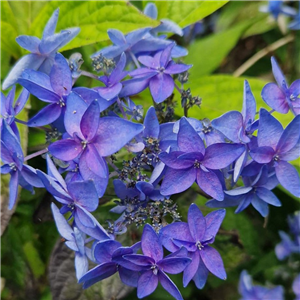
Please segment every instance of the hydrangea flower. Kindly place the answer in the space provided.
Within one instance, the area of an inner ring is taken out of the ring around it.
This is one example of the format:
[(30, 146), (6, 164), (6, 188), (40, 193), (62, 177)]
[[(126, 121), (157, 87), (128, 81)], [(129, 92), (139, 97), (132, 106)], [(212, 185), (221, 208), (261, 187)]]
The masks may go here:
[(273, 16), (276, 21), (281, 13), (282, 14), (289, 16), (295, 16), (296, 12), (296, 10), (288, 6), (284, 5), (283, 4), (284, 1), (280, 0), (279, 1), (269, 0), (268, 5), (264, 5), (260, 7), (260, 11), (262, 12), (269, 13)]
[(290, 110), (296, 115), (300, 114), (300, 79), (293, 82), (290, 87), (289, 87), (285, 78), (275, 58), (273, 56), (271, 59), (273, 74), (276, 80), (277, 84), (273, 83), (268, 83), (263, 89), (261, 95), (264, 101), (273, 109), (281, 113), (286, 114)]
[(290, 23), (288, 27), (292, 30), (300, 30), (300, 9), (299, 9), (297, 14), (294, 18), (294, 20)]
[(295, 300), (300, 300), (300, 274), (298, 274), (294, 280), (293, 283), (292, 287), (293, 291), (294, 292), (296, 296)]
[(42, 39), (32, 36), (23, 35), (19, 36), (16, 40), (19, 45), (26, 50), (30, 51), (31, 53), (24, 56), (17, 62), (3, 82), (2, 88), (5, 90), (16, 82), (21, 75), (24, 69), (38, 70), (41, 72), (48, 74), (50, 71), (53, 64), (56, 52), (74, 38), (79, 32), (81, 28), (71, 28), (67, 29), (55, 34), (55, 29), (58, 21), (59, 9), (56, 9), (53, 14), (47, 23), (44, 29)]
[(159, 234), (161, 242), (166, 249), (172, 252), (178, 251), (181, 247), (185, 247), (188, 251), (188, 255), (193, 261), (188, 265), (184, 271), (183, 280), (184, 287), (186, 287), (193, 278), (197, 288), (202, 289), (206, 282), (209, 271), (216, 276), (224, 280), (226, 279), (226, 274), (220, 254), (213, 248), (208, 245), (213, 243), (220, 226), (225, 216), (225, 210), (218, 210), (211, 213), (204, 217), (196, 204), (191, 204), (188, 213), (188, 223), (182, 222), (176, 222), (163, 227)]

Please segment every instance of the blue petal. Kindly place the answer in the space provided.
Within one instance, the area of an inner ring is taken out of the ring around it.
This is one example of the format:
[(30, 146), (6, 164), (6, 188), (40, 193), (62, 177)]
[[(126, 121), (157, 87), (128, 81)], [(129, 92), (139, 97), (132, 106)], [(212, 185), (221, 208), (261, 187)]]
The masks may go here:
[(38, 49), (39, 44), (41, 41), (40, 39), (34, 36), (23, 35), (16, 37), (16, 42), (23, 48), (31, 52), (35, 53), (39, 53), (39, 47)]
[(125, 36), (124, 36), (122, 32), (116, 29), (109, 29), (107, 32), (110, 39), (115, 45), (120, 46), (124, 45), (126, 42)]
[(144, 14), (153, 19), (156, 20), (158, 15), (158, 11), (156, 6), (155, 3), (147, 3), (147, 4), (144, 9)]
[(55, 10), (50, 18), (47, 23), (44, 29), (43, 34), (43, 38), (46, 38), (54, 34), (55, 32), (56, 27), (58, 19), (59, 13), (59, 8)]
[(164, 289), (169, 293), (177, 300), (183, 300), (183, 298), (179, 290), (172, 280), (163, 272), (161, 271), (159, 271), (158, 276), (160, 282)]

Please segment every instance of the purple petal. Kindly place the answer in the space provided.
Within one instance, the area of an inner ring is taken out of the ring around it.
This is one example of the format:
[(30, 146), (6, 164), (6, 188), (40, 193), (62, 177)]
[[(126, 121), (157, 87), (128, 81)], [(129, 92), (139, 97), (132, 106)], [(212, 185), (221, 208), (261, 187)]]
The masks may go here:
[(229, 112), (224, 114), (220, 117), (211, 121), (211, 125), (217, 130), (224, 134), (227, 138), (236, 143), (240, 142), (238, 134), (243, 124), (243, 118), (241, 113), (236, 111), (231, 111)]
[(21, 173), (22, 176), (25, 180), (28, 183), (32, 186), (40, 188), (44, 188), (44, 186), (42, 182), (38, 176), (37, 177), (36, 171), (35, 169), (28, 165), (23, 165), (23, 167)]
[(72, 137), (74, 133), (78, 133), (79, 137), (83, 139), (83, 137), (81, 133), (80, 124), (81, 121), (85, 111), (86, 111), (88, 106), (85, 102), (77, 93), (72, 92), (68, 95), (66, 103), (66, 109), (64, 119), (64, 123), (67, 133)]
[(183, 272), (186, 267), (191, 263), (191, 259), (187, 257), (173, 257), (169, 258), (166, 258), (158, 262), (157, 264), (161, 270), (162, 270), (167, 273), (173, 274), (177, 274)]
[(54, 144), (49, 145), (48, 149), (53, 156), (61, 160), (68, 161), (70, 161), (76, 158), (82, 151), (82, 145), (78, 143), (72, 139), (63, 139), (65, 140), (60, 140), (53, 143)]
[(57, 33), (42, 39), (40, 44), (39, 45), (39, 50), (41, 54), (49, 54), (57, 50), (65, 44), (65, 42), (69, 37), (71, 35), (71, 31), (69, 30), (65, 30), (58, 33)]
[(196, 204), (192, 203), (189, 208), (188, 213), (188, 224), (191, 235), (196, 242), (201, 241), (205, 233), (206, 229), (206, 222), (204, 217), (202, 213)]
[(261, 95), (263, 99), (270, 107), (279, 112), (285, 114), (289, 111), (289, 106), (286, 100), (286, 96), (282, 90), (274, 83), (268, 83), (263, 89), (261, 93)]
[(205, 153), (205, 149), (204, 144), (202, 140), (198, 134), (190, 124), (187, 120), (187, 119), (183, 117), (180, 121), (180, 125), (178, 135), (178, 145), (181, 151), (186, 152), (199, 152), (203, 155)]
[(246, 124), (249, 122), (253, 122), (255, 118), (256, 110), (256, 104), (255, 99), (252, 92), (249, 84), (247, 80), (245, 80), (244, 83), (244, 91), (243, 102), (242, 115), (244, 120), (244, 124)]
[(254, 194), (255, 195), (252, 195), (251, 203), (256, 210), (264, 217), (266, 217), (268, 215), (269, 211), (268, 204), (259, 198)]
[(122, 32), (116, 29), (109, 29), (107, 32), (110, 39), (114, 44), (120, 46), (125, 44), (126, 42), (125, 37)]
[(208, 275), (209, 272), (207, 268), (204, 264), (200, 256), (199, 259), (199, 263), (198, 268), (193, 278), (194, 282), (198, 289), (202, 289), (204, 286), (206, 282)]
[(97, 225), (96, 224), (94, 217), (83, 207), (79, 205), (75, 204), (76, 206), (74, 213), (74, 217), (76, 224), (78, 221), (79, 220), (81, 224), (89, 228), (93, 228)]
[(76, 277), (78, 281), (88, 270), (88, 260), (86, 256), (81, 254), (78, 252), (76, 252), (75, 255), (75, 261)]
[(60, 184), (66, 191), (67, 189), (67, 187), (65, 181), (61, 175), (56, 168), (52, 160), (48, 154), (46, 155), (47, 167), (47, 171), (48, 175), (54, 177)]
[(21, 35), (16, 38), (16, 42), (23, 48), (29, 51), (34, 53), (38, 53), (39, 51), (39, 50), (38, 46), (41, 40), (35, 36)]
[(177, 300), (183, 300), (183, 298), (180, 292), (174, 283), (164, 272), (160, 271), (159, 272), (158, 274), (159, 280), (164, 289), (169, 293)]
[(96, 260), (99, 264), (104, 264), (102, 263), (110, 262), (112, 259), (112, 255), (114, 251), (122, 246), (119, 242), (112, 240), (105, 240), (107, 241), (102, 241), (97, 243), (94, 247), (94, 256)]
[[(1, 169), (0, 174), (7, 174), (11, 172), (12, 170), (9, 164), (4, 164), (6, 165), (2, 165), (0, 171)], [(3, 145), (1, 145), (2, 147), (3, 149)], [(2, 157), (1, 158), (2, 160)]]
[(261, 164), (263, 164), (271, 162), (274, 156), (275, 152), (273, 148), (266, 146), (261, 147), (255, 148), (250, 151), (250, 156), (257, 162)]
[(178, 247), (174, 245), (175, 244), (171, 241), (174, 239), (182, 240), (191, 242), (195, 242), (191, 235), (189, 229), (188, 224), (183, 222), (177, 222), (170, 224), (162, 228), (159, 234), (159, 237), (161, 242), (166, 249), (172, 252), (178, 251)]
[(145, 255), (151, 257), (156, 261), (162, 260), (163, 256), (163, 249), (158, 236), (152, 227), (148, 224), (146, 224), (143, 231), (141, 243), (142, 250), (144, 254)]
[(224, 199), (223, 187), (217, 176), (214, 172), (210, 171), (206, 172), (200, 168), (198, 169), (197, 170), (197, 183), (202, 190), (209, 195), (215, 199), (221, 201)]
[(149, 84), (150, 91), (153, 98), (156, 103), (160, 103), (170, 96), (172, 93), (174, 89), (174, 83), (173, 79), (170, 75), (162, 73), (159, 74), (151, 78)]
[(140, 29), (133, 31), (126, 35), (126, 40), (129, 45), (132, 46), (140, 40), (145, 36), (145, 34), (149, 32), (150, 28), (144, 28)]
[(234, 168), (234, 174), (233, 179), (235, 183), (238, 179), (248, 159), (248, 152), (246, 147), (245, 145), (245, 150), (239, 158), (235, 161)]
[(100, 96), (108, 101), (113, 99), (113, 98), (117, 97), (120, 92), (121, 92), (122, 88), (122, 84), (120, 83), (116, 83), (115, 85), (108, 87), (103, 87), (97, 88), (97, 90)]
[(284, 161), (279, 161), (275, 168), (276, 175), (278, 180), (281, 185), (295, 196), (300, 198), (300, 178), (298, 173), (296, 169), (290, 164)]
[(280, 154), (283, 153), (287, 152), (292, 149), (296, 145), (299, 140), (300, 136), (300, 115), (298, 115), (290, 122), (284, 131), (279, 141), (276, 149)]
[(83, 115), (80, 124), (80, 128), (83, 135), (86, 140), (89, 141), (94, 137), (98, 129), (100, 113), (99, 103), (95, 100), (89, 106)]
[(204, 158), (202, 162), (205, 167), (212, 169), (221, 169), (226, 167), (235, 160), (243, 153), (245, 149), (244, 145), (232, 144), (218, 143), (220, 144), (214, 144), (208, 147), (206, 150)]
[[(129, 75), (132, 77), (137, 78), (144, 79), (148, 78), (149, 79), (154, 76), (158, 74), (158, 71), (153, 69), (145, 68), (141, 67), (141, 68), (136, 69), (130, 72)], [(130, 80), (123, 82), (126, 84)], [(152, 56), (151, 58), (153, 59)]]
[(281, 153), (280, 156), (281, 159), (287, 161), (292, 161), (298, 158), (299, 158), (300, 148), (300, 139), (299, 139), (296, 145), (290, 150), (284, 153)]
[(9, 73), (3, 82), (2, 86), (3, 90), (7, 89), (7, 88), (16, 83), (19, 78), (20, 78), (22, 74), (25, 69), (31, 69), (36, 70), (41, 66), (45, 59), (45, 57), (37, 54), (30, 54), (23, 56), (14, 66)]
[(200, 251), (200, 255), (203, 261), (203, 262), (209, 271), (221, 279), (225, 280), (226, 278), (226, 274), (221, 256), (220, 255), (215, 249), (209, 246), (205, 246), (205, 248)]
[(267, 203), (272, 205), (275, 206), (279, 207), (281, 206), (281, 202), (280, 201), (271, 191), (263, 187), (257, 187), (256, 190), (256, 194), (259, 198)]
[(22, 85), (24, 87), (32, 94), (41, 100), (42, 100), (46, 102), (55, 102), (55, 103), (60, 101), (60, 97), (53, 89), (50, 82), (50, 77), (44, 73), (32, 70), (26, 69), (22, 74), (22, 78), (19, 78), (18, 83)]
[(272, 56), (271, 59), (272, 68), (273, 74), (279, 87), (282, 87), (284, 81), (285, 83), (286, 81), (286, 80), (275, 58), (275, 57)]
[(134, 271), (126, 269), (127, 268), (121, 267), (119, 265), (118, 269), (120, 278), (122, 282), (126, 285), (134, 287), (137, 287), (138, 283), (139, 275), (140, 277), (139, 272)]
[(55, 33), (55, 29), (57, 24), (59, 13), (59, 8), (55, 10), (50, 18), (47, 23), (44, 29), (43, 34), (43, 38), (45, 38), (54, 34)]
[(139, 266), (146, 267), (150, 268), (155, 262), (151, 257), (143, 255), (137, 254), (130, 254), (128, 255), (124, 255), (124, 259), (125, 259)]
[(139, 56), (138, 59), (142, 64), (149, 68), (153, 68), (154, 69), (155, 67), (153, 57), (149, 56)]
[(124, 97), (134, 95), (139, 93), (148, 87), (150, 79), (151, 78), (137, 78), (139, 79), (134, 79), (125, 81), (123, 82), (124, 86), (119, 96), (122, 97)]
[(29, 92), (25, 89), (23, 89), (14, 106), (15, 113), (16, 115), (21, 112), (21, 111), (24, 107), (29, 97)]
[(118, 62), (115, 68), (111, 73), (109, 77), (110, 77), (111, 83), (116, 83), (123, 79), (127, 74), (127, 72), (122, 72), (124, 69), (126, 65), (126, 57), (125, 53), (122, 53)]
[(127, 143), (144, 129), (144, 125), (134, 123), (120, 118), (114, 117), (104, 117), (100, 118), (98, 130), (96, 140), (94, 140), (94, 144), (97, 149), (99, 154), (104, 157), (112, 154), (119, 150)]
[(160, 126), (157, 118), (155, 109), (152, 105), (147, 112), (146, 116), (145, 117), (144, 124), (145, 128), (143, 134), (144, 137), (149, 137), (158, 138), (160, 130)]
[(51, 203), (51, 207), (53, 215), (57, 229), (60, 235), (69, 241), (73, 241), (74, 240), (73, 231), (72, 229), (65, 218), (64, 217), (60, 212), (56, 205), (53, 203)]
[(170, 60), (171, 56), (171, 52), (175, 45), (175, 43), (173, 42), (171, 43), (165, 48), (161, 54), (160, 59), (160, 67), (166, 67)]
[(263, 109), (260, 110), (260, 115), (258, 131), (258, 147), (267, 146), (271, 147), (275, 150), (279, 140), (283, 132), (283, 129), (281, 123), (270, 114), (267, 110)]
[(189, 256), (192, 260), (192, 261), (185, 269), (183, 275), (183, 286), (186, 287), (193, 278), (195, 275), (198, 269), (199, 265), (199, 251), (197, 251), (190, 253)]
[(144, 9), (144, 14), (153, 19), (156, 20), (158, 15), (158, 11), (156, 5), (153, 3), (147, 3), (147, 4)]
[(215, 237), (218, 231), (225, 216), (226, 212), (225, 208), (220, 210), (214, 211), (205, 216), (206, 226), (206, 230), (202, 240), (205, 241), (210, 239), (213, 237)]
[(138, 298), (142, 298), (147, 296), (151, 294), (156, 288), (158, 284), (158, 276), (154, 274), (152, 270), (148, 271), (147, 271), (141, 275), (138, 281), (137, 294)]
[(48, 105), (43, 108), (34, 116), (28, 121), (27, 125), (30, 127), (35, 127), (47, 125), (52, 123), (60, 117), (62, 110), (62, 109), (59, 104), (54, 103), (49, 105)]
[(8, 209), (11, 210), (14, 206), (16, 202), (18, 193), (18, 189), (19, 173), (18, 171), (13, 171), (12, 173), (11, 171), (11, 176), (9, 184), (9, 200)]
[(59, 53), (57, 53), (55, 57), (55, 60), (50, 73), (50, 81), (53, 89), (57, 94), (61, 96), (63, 95), (67, 95), (70, 93), (72, 86), (72, 77), (70, 69), (67, 61), (64, 57), (64, 56)]
[[(164, 163), (169, 167), (173, 169), (188, 169), (192, 167), (197, 157), (195, 154), (199, 154), (202, 155), (200, 153), (196, 153), (192, 152), (193, 153), (186, 153), (188, 154), (192, 154), (192, 157), (187, 157), (187, 160), (184, 155), (186, 154), (181, 154), (184, 152), (178, 151), (174, 151), (170, 153), (168, 153), (164, 152), (160, 154), (159, 155), (160, 160)], [(178, 158), (181, 157), (181, 159)]]
[(182, 192), (189, 188), (195, 181), (196, 179), (196, 169), (193, 168), (181, 170), (177, 170), (169, 168), (167, 171), (161, 186), (161, 194), (164, 195), (170, 195)]
[(75, 203), (77, 203), (84, 208), (89, 211), (93, 211), (98, 207), (99, 201), (96, 189), (92, 181), (82, 181), (76, 182), (74, 181), (67, 184), (68, 191)]
[(173, 64), (169, 66), (168, 66), (164, 72), (166, 74), (177, 74), (182, 73), (186, 71), (192, 67), (192, 65), (178, 64)]

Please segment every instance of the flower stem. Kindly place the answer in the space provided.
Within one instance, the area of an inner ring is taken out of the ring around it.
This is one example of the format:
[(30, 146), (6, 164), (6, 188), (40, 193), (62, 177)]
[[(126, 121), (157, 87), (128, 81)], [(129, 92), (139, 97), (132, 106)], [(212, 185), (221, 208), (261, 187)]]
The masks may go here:
[(24, 158), (24, 161), (27, 161), (35, 157), (43, 154), (48, 152), (48, 148), (44, 148), (46, 149), (43, 149), (34, 153), (33, 153), (29, 155)]
[(131, 51), (129, 52), (131, 57), (137, 68), (140, 68), (140, 65), (137, 59), (136, 58), (136, 57)]
[(98, 76), (89, 72), (85, 71), (82, 71), (81, 74), (82, 75), (92, 78), (98, 80)]

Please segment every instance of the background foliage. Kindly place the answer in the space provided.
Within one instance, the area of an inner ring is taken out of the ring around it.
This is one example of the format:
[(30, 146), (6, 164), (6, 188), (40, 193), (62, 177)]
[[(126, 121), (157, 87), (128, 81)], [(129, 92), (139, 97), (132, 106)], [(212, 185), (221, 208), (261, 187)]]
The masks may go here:
[[(275, 54), (290, 84), (300, 72), (300, 40), (294, 32), (295, 40), (270, 53), (246, 70), (242, 77), (233, 77), (233, 72), (258, 51), (284, 37), (276, 22), (270, 19), (267, 14), (259, 13), (258, 9), (262, 2), (196, 1), (158, 1), (159, 19), (167, 18), (177, 22), (182, 28), (205, 18), (203, 23), (206, 29), (203, 35), (191, 42), (175, 37), (178, 44), (188, 47), (189, 53), (183, 62), (194, 64), (188, 85), (194, 95), (199, 95), (202, 99), (201, 108), (195, 107), (189, 111), (189, 116), (201, 119), (206, 117), (212, 119), (229, 110), (241, 110), (243, 93), (243, 79), (248, 79), (259, 106), (265, 106), (260, 96), (261, 89), (268, 82), (273, 81), (270, 62), (270, 56)], [(3, 234), (1, 251), (2, 261), (2, 299), (12, 300), (35, 299), (46, 300), (55, 299), (114, 299), (120, 297), (131, 291), (124, 291), (117, 278), (105, 280), (102, 285), (95, 285), (84, 293), (76, 281), (73, 270), (73, 257), (60, 239), (51, 216), (50, 205), (52, 198), (43, 190), (37, 189), (35, 196), (23, 190), (16, 210)], [(138, 28), (158, 26), (159, 22), (148, 18), (139, 11), (146, 5), (146, 1), (129, 2), (121, 1), (1, 1), (1, 77), (4, 78), (15, 61), (26, 53), (15, 41), (15, 37), (22, 34), (41, 36), (41, 31), (55, 8), (60, 7), (60, 14), (57, 30), (69, 27), (79, 26), (81, 30), (80, 34), (62, 50), (66, 58), (76, 51), (82, 52), (84, 62), (83, 69), (92, 71), (89, 56), (98, 49), (108, 44), (107, 29), (114, 28), (122, 30), (124, 34)], [(284, 205), (280, 208), (270, 207), (270, 216), (265, 220), (255, 211), (250, 208), (238, 215), (234, 215), (234, 209), (227, 209), (227, 214), (216, 240), (216, 247), (223, 258), (229, 278), (224, 282), (210, 275), (204, 290), (197, 290), (192, 282), (187, 289), (183, 289), (180, 276), (171, 276), (179, 287), (185, 299), (238, 299), (237, 285), (241, 270), (246, 269), (261, 284), (267, 282), (284, 285), (287, 291), (286, 299), (292, 299), (290, 276), (280, 276), (278, 271), (287, 262), (278, 262), (274, 252), (274, 247), (280, 240), (277, 230), (287, 230), (286, 216), (299, 208), (299, 200), (278, 188), (275, 192)], [(211, 210), (205, 207), (206, 199), (199, 195), (196, 187), (173, 198), (178, 202), (182, 217), (186, 215), (190, 203), (195, 202), (205, 214)], [(28, 145), (28, 152), (36, 151), (45, 141), (45, 136), (35, 129), (30, 129), (29, 136), (23, 129), (22, 136), (24, 150)], [(103, 203), (97, 211), (99, 221), (105, 224), (105, 220), (113, 216), (108, 212), (113, 205), (113, 190), (109, 187), (107, 193), (101, 200)], [(153, 104), (149, 92), (145, 91), (142, 96), (133, 100), (144, 105), (144, 111)], [(159, 287), (148, 299), (172, 299)], [(96, 84), (91, 80), (81, 78), (76, 84), (92, 86)], [(31, 114), (41, 105), (35, 99), (31, 99)], [(178, 102), (175, 112), (178, 117), (183, 114), (179, 98), (176, 94)], [(141, 233), (133, 228), (126, 238), (133, 239)], [(290, 122), (292, 115), (279, 116), (284, 125)], [(4, 202), (7, 183), (4, 176), (1, 183)], [(43, 164), (43, 159), (36, 159), (32, 162), (37, 166)], [(137, 299), (134, 291), (124, 299)], [(21, 118), (26, 121), (26, 112)]]

